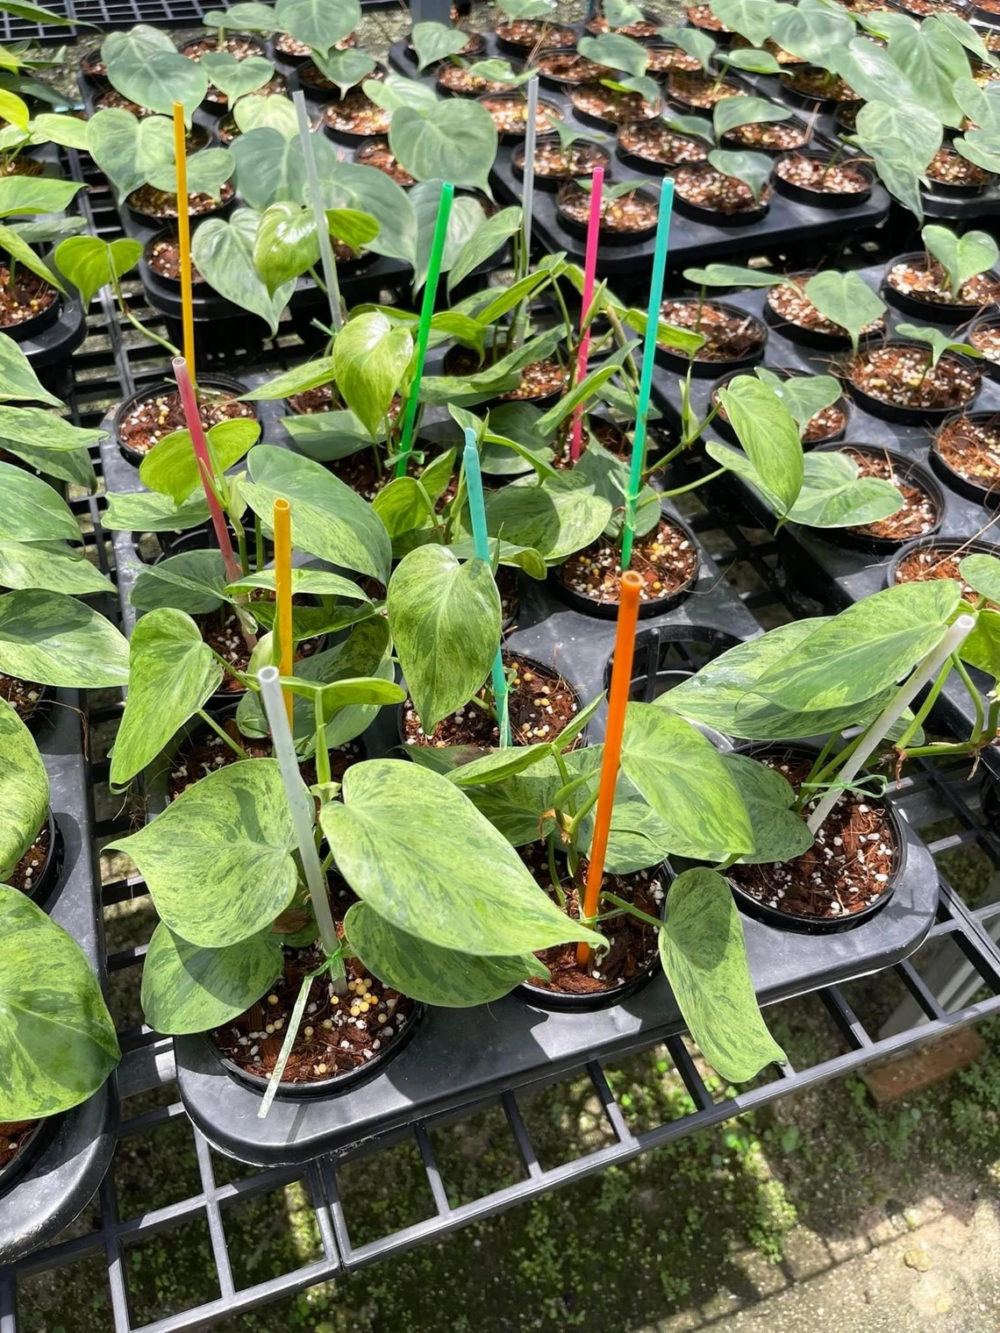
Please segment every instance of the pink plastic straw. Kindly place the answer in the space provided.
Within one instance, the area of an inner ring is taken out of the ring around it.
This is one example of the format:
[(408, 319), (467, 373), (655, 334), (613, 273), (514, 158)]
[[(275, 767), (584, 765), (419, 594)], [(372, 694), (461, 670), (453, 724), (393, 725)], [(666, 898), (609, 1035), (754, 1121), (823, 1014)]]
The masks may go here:
[(240, 567), (235, 557), (225, 519), (214, 490), (212, 481), (213, 471), (207, 443), (202, 426), (195, 392), (185, 358), (181, 356), (173, 359), (172, 365), (179, 390), (183, 411), (191, 438), (212, 520), (225, 566), (227, 577), (230, 583), (237, 582), (241, 576)]
[[(589, 325), (583, 332), (583, 323), (593, 299), (595, 282), (604, 173), (604, 166), (594, 168), (586, 244), (584, 281), (581, 316), (581, 337), (578, 352), (576, 383), (580, 383), (586, 378), (591, 337)], [(575, 463), (579, 459), (582, 446), (582, 430), (583, 408), (582, 403), (574, 410), (570, 450), (571, 461)]]

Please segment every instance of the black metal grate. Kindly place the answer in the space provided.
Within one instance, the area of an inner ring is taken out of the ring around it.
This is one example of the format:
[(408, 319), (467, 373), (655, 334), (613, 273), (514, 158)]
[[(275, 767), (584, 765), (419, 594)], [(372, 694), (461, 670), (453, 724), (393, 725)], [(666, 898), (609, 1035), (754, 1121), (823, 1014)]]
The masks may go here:
[[(724, 1096), (683, 1034), (649, 1045), (687, 1089), (692, 1110), (636, 1127), (615, 1084), (612, 1062), (589, 1061), (575, 1072), (589, 1084), (607, 1135), (603, 1147), (546, 1167), (532, 1135), (524, 1105), (541, 1085), (536, 1083), (404, 1128), (302, 1167), (251, 1171), (237, 1179), (219, 1178), (221, 1160), (191, 1125), (198, 1183), (185, 1197), (146, 1210), (119, 1203), (117, 1161), (101, 1189), (91, 1229), (49, 1246), (0, 1272), (0, 1333), (19, 1333), (18, 1289), (37, 1275), (90, 1259), (103, 1266), (114, 1333), (176, 1333), (205, 1327), (445, 1234), (793, 1093), (806, 1090), (1000, 1012), (1000, 903), (966, 904), (942, 874), (940, 909), (927, 941), (913, 957), (890, 970), (912, 1006), (912, 1019), (895, 1032), (879, 1031), (879, 1020), (857, 1013), (847, 988), (827, 987), (790, 1003), (815, 1005), (831, 1017), (840, 1042), (837, 1052), (798, 1069), (788, 1066)], [(302, 1183), (319, 1241), (319, 1253), (277, 1277), (241, 1286), (226, 1237), (230, 1209)], [(138, 339), (106, 295), (96, 299), (88, 315), (88, 339), (74, 358), (78, 384), (68, 403), (77, 424), (99, 424), (111, 404), (163, 369), (163, 353)], [(930, 830), (929, 848), (936, 857), (963, 848), (974, 849), (1000, 870), (1000, 840), (985, 825), (966, 765), (921, 765), (904, 778), (897, 792), (902, 815), (918, 830)], [(218, 1294), (151, 1321), (136, 1315), (127, 1259), (131, 1247), (197, 1224), (206, 1232)], [(722, 523), (692, 498), (689, 520), (748, 608), (767, 626), (787, 620), (800, 609), (789, 605), (775, 579), (775, 546), (768, 536), (733, 522)], [(429, 1217), (391, 1228), (374, 1238), (360, 1228), (344, 1181), (353, 1160), (391, 1152), (403, 1145), (416, 1153), (432, 1207)], [(489, 1111), (502, 1116), (521, 1178), (461, 1203), (450, 1202), (448, 1170), (434, 1152), (435, 1131)], [(141, 1024), (120, 1031), (124, 1057), (118, 1079), (124, 1103), (169, 1094), (173, 1078), (171, 1043)], [(93, 231), (109, 238), (119, 232), (110, 195), (70, 151), (69, 173), (93, 186), (79, 202)], [(99, 567), (114, 576), (113, 548), (101, 526), (103, 484), (95, 494), (71, 500)], [(119, 1132), (124, 1143), (188, 1123), (180, 1103), (171, 1100), (126, 1117)], [(137, 977), (146, 949), (139, 945), (108, 954), (108, 971)], [(113, 725), (122, 703), (113, 696), (100, 699), (88, 713), (91, 736)], [(103, 887), (106, 907), (147, 894), (141, 880), (113, 879)], [(946, 994), (926, 966), (950, 948), (962, 964)], [(119, 811), (96, 826), (103, 842), (128, 826), (128, 811)], [(297, 344), (279, 338), (269, 352), (275, 363), (286, 364)], [(94, 763), (94, 780), (99, 789), (108, 783), (107, 760)], [(139, 293), (132, 300), (138, 317), (153, 320)], [(777, 1004), (768, 1017), (780, 1020), (784, 1004)], [(952, 831), (935, 837), (944, 820)]]

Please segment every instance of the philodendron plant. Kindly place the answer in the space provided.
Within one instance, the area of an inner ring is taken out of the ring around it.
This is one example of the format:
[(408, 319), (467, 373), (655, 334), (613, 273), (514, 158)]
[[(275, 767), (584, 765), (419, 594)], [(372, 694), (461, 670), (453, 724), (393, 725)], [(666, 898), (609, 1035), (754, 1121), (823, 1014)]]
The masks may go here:
[(18, 864), (33, 845), (44, 827), (49, 813), (49, 786), (48, 775), (34, 739), (12, 706), (0, 697), (0, 795), (5, 813), (0, 830), (0, 884), (8, 884)]

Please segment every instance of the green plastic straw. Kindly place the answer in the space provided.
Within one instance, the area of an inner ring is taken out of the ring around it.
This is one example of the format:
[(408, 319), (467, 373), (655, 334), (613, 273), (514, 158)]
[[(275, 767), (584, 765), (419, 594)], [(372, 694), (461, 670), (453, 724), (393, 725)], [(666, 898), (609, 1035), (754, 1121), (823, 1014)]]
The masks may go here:
[(668, 241), (674, 193), (674, 181), (670, 178), (664, 178), (661, 194), (640, 381), (635, 432), (621, 548), (621, 568), (623, 572), (629, 568), (633, 545), (637, 502), (641, 489), (645, 463), (647, 424), (659, 318), (668, 247)]
[(324, 279), (326, 283), (333, 329), (338, 333), (343, 325), (337, 270), (323, 203), (323, 198), (316, 164), (312, 134), (303, 91), (299, 90), (292, 95), (297, 118), (310, 198), (317, 229)]
[(446, 181), (442, 186), (436, 223), (433, 235), (418, 330), (416, 367), (405, 409), (399, 457), (396, 468), (396, 478), (405, 476), (412, 445), (412, 436), (419, 399), (419, 392), (427, 350), (448, 225), (454, 194), (454, 186)]
[[(475, 431), (467, 427), (465, 431), (466, 442), (463, 457), (465, 477), (476, 557), (490, 563), (490, 554), (480, 464)], [(506, 748), (510, 743), (510, 727), (507, 703), (507, 688), (501, 653), (499, 647), (492, 668), (492, 676), (494, 699), (500, 730), (500, 748)]]

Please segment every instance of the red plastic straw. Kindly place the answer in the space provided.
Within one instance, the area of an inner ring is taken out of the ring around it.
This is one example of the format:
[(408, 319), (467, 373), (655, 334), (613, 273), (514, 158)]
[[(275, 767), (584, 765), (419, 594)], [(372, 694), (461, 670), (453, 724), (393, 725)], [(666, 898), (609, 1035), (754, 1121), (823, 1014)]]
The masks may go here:
[[(611, 683), (609, 692), (608, 715), (592, 844), (585, 891), (583, 918), (590, 921), (597, 916), (616, 788), (625, 718), (629, 697), (640, 592), (644, 581), (635, 571), (627, 571), (622, 575)], [(577, 962), (583, 968), (590, 961), (591, 948), (581, 941), (577, 948)]]
[(225, 518), (216, 496), (213, 484), (213, 471), (207, 442), (202, 425), (195, 392), (185, 358), (181, 356), (173, 359), (172, 365), (178, 386), (183, 410), (188, 430), (190, 434), (213, 524), (223, 559), (228, 581), (233, 584), (241, 578), (241, 570), (234, 554)]
[[(593, 175), (586, 245), (584, 280), (581, 315), (581, 337), (578, 351), (576, 383), (580, 383), (586, 378), (591, 337), (590, 327), (583, 328), (585, 318), (593, 299), (595, 283), (604, 174), (604, 167), (600, 165), (595, 168)], [(581, 404), (574, 410), (570, 450), (571, 462), (577, 462), (582, 448), (582, 431), (583, 405)]]

